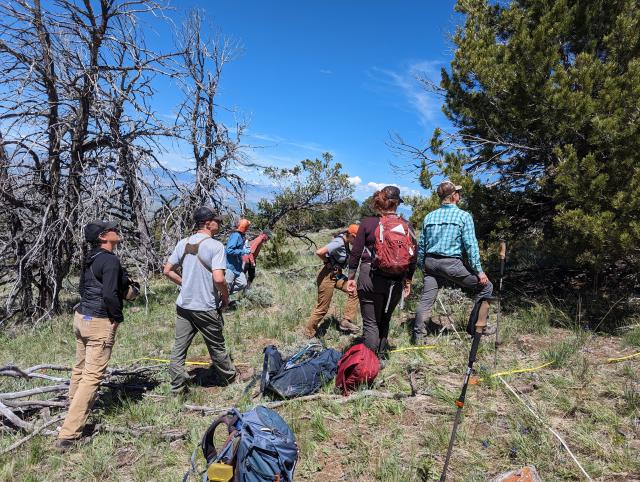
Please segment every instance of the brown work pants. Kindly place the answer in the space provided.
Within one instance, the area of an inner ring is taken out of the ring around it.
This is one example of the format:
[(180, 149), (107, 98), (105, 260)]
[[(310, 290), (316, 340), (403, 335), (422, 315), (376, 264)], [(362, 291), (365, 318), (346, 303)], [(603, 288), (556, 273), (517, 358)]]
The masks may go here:
[(327, 263), (319, 273), (316, 282), (318, 290), (317, 301), (316, 305), (308, 320), (306, 326), (315, 331), (329, 310), (335, 288), (342, 291), (348, 295), (348, 299), (343, 314), (343, 319), (352, 322), (355, 320), (359, 306), (357, 293), (349, 293), (346, 289), (346, 280), (342, 279), (338, 280), (334, 274), (332, 267)]
[(76, 312), (74, 316), (74, 330), (76, 338), (76, 358), (72, 373), (69, 391), (70, 406), (59, 435), (58, 439), (76, 439), (80, 437), (95, 399), (100, 384), (104, 376), (114, 343), (116, 324), (105, 318), (98, 318), (82, 315)]

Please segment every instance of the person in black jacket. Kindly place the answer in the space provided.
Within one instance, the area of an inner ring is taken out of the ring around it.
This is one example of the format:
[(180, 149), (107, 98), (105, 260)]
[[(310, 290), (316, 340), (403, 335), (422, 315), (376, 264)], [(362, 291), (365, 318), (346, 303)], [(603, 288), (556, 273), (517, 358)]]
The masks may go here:
[(77, 305), (74, 317), (74, 330), (76, 338), (76, 359), (72, 372), (69, 393), (70, 404), (68, 412), (55, 444), (56, 449), (64, 451), (72, 447), (75, 440), (79, 439), (96, 396), (97, 391), (106, 370), (119, 324), (123, 321), (123, 298), (129, 285), (129, 278), (113, 249), (122, 241), (115, 222), (95, 221), (85, 225), (84, 232), (86, 241), (91, 244), (91, 249), (86, 258), (80, 281), (81, 302)]

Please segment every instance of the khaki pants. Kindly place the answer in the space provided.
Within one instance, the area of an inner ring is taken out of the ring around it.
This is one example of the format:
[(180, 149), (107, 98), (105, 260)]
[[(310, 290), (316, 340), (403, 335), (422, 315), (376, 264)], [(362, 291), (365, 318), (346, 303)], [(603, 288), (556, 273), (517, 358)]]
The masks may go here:
[(348, 299), (344, 310), (343, 319), (352, 322), (356, 319), (359, 304), (357, 294), (347, 292), (346, 287), (346, 280), (337, 280), (333, 273), (333, 269), (327, 263), (318, 274), (316, 282), (318, 288), (317, 303), (307, 322), (306, 326), (315, 331), (329, 310), (335, 288), (342, 291), (348, 295)]
[(76, 312), (74, 316), (74, 330), (76, 338), (76, 358), (72, 373), (69, 391), (70, 406), (58, 438), (63, 439), (75, 439), (80, 437), (95, 399), (100, 384), (104, 376), (114, 343), (116, 324), (105, 318), (98, 318), (82, 315)]

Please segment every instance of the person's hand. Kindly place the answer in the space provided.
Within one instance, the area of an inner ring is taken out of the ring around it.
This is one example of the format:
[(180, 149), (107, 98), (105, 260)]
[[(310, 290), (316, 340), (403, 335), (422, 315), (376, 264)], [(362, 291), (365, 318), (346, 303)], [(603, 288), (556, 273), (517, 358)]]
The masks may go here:
[(247, 247), (243, 249), (243, 254), (247, 254), (245, 255), (251, 254), (251, 248), (249, 247)]
[(111, 320), (111, 326), (114, 333), (116, 332), (120, 324), (120, 323), (117, 322), (113, 320)]
[(226, 293), (221, 295), (221, 306), (222, 308), (226, 308), (229, 304), (230, 300), (228, 293)]
[(410, 295), (411, 291), (411, 281), (409, 280), (408, 279), (405, 283), (403, 290), (403, 294), (404, 298), (406, 298)]
[(478, 280), (480, 285), (484, 286), (485, 285), (490, 281), (484, 272), (480, 272), (478, 275)]
[(349, 279), (346, 284), (346, 288), (349, 293), (355, 293), (356, 291), (356, 281), (353, 279)]

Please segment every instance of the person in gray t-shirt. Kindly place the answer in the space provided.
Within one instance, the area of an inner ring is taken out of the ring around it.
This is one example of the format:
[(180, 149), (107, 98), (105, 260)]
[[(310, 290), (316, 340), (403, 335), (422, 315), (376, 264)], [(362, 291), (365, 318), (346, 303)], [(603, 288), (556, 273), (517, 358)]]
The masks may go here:
[[(173, 392), (187, 392), (186, 384), (190, 379), (184, 368), (188, 349), (197, 331), (202, 334), (212, 361), (209, 372), (214, 378), (214, 383), (224, 385), (231, 383), (236, 378), (236, 370), (226, 350), (223, 329), (224, 321), (220, 310), (229, 304), (229, 296), (225, 276), (226, 262), (225, 249), (222, 243), (211, 237), (218, 232), (222, 218), (207, 207), (199, 207), (194, 214), (197, 231), (190, 236), (178, 242), (163, 269), (163, 274), (181, 288), (176, 303), (176, 336), (169, 368)], [(175, 270), (181, 267), (181, 275)]]

